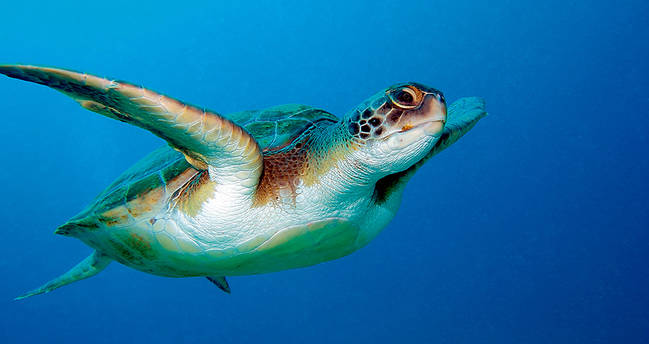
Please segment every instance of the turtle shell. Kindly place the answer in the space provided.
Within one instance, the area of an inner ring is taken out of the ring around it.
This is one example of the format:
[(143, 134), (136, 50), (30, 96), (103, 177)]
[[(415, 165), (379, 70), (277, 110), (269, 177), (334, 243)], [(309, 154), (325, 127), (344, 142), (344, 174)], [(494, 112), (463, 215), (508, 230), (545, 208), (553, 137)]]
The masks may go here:
[(245, 129), (254, 137), (262, 150), (267, 151), (271, 151), (277, 148), (282, 147), (293, 141), (300, 134), (307, 128), (320, 121), (330, 121), (334, 122), (339, 121), (337, 117), (325, 111), (304, 105), (296, 104), (288, 104), (273, 107), (263, 110), (244, 111), (231, 114), (226, 117)]
[[(144, 215), (159, 211), (165, 204), (202, 177), (205, 173), (194, 168), (187, 162), (183, 155), (167, 145), (154, 151), (131, 167), (120, 176), (107, 188), (84, 210), (57, 229), (57, 234), (74, 235), (80, 231), (107, 226), (127, 225)], [(304, 105), (290, 104), (277, 106), (262, 110), (242, 111), (225, 116), (243, 128), (253, 136), (266, 156), (270, 154), (276, 149), (287, 146), (308, 128), (321, 121), (337, 122), (338, 118), (330, 113)]]

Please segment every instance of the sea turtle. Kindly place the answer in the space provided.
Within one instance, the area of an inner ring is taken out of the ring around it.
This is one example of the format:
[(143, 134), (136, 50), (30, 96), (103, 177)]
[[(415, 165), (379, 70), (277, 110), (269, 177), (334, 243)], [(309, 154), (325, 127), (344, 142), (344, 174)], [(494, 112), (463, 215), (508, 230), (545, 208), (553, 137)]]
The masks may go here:
[(341, 119), (323, 110), (303, 105), (283, 105), (257, 111), (247, 111), (225, 115), (193, 106), (138, 86), (67, 70), (23, 65), (1, 65), (0, 74), (49, 86), (71, 97), (88, 110), (146, 129), (169, 143), (156, 150), (126, 171), (84, 210), (57, 229), (55, 233), (78, 238), (95, 250), (92, 254), (63, 275), (16, 299), (33, 296), (97, 274), (113, 260), (133, 268), (156, 275), (174, 277), (204, 276), (226, 292), (231, 291), (224, 276), (257, 274), (308, 266), (345, 256), (367, 244), (389, 223), (397, 211), (406, 182), (424, 162), (456, 141), (486, 115), (481, 98), (461, 98), (447, 108), (443, 94), (436, 89), (414, 82), (397, 84), (378, 92), (350, 111)]

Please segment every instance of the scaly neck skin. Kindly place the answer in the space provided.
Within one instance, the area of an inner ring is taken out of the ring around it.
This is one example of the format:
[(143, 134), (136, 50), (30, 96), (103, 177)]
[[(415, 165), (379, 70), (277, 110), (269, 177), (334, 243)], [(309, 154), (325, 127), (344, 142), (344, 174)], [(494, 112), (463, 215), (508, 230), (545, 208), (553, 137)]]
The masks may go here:
[(323, 148), (325, 158), (320, 159), (327, 161), (336, 161), (336, 166), (327, 172), (319, 171), (323, 178), (328, 178), (322, 182), (329, 189), (334, 190), (340, 194), (350, 194), (365, 195), (369, 192), (374, 192), (375, 187), (389, 186), (390, 191), (402, 190), (419, 167), (425, 162), (426, 158), (422, 158), (421, 161), (400, 172), (382, 171), (370, 163), (371, 158), (363, 153), (363, 144), (355, 141), (353, 137), (348, 133), (345, 121), (326, 127), (321, 135), (317, 135), (313, 146)]
[[(340, 209), (351, 210), (355, 217), (353, 221), (359, 226), (360, 230), (356, 243), (358, 248), (367, 244), (394, 218), (400, 205), (402, 196), (406, 185), (421, 164), (414, 165), (404, 171), (388, 174), (375, 168), (369, 164), (367, 155), (363, 154), (363, 147), (356, 143), (347, 149), (345, 142), (353, 142), (347, 135), (347, 128), (345, 122), (329, 127), (330, 132), (320, 136), (321, 139), (328, 140), (324, 146), (330, 147), (331, 151), (328, 156), (339, 158), (336, 166), (322, 176), (319, 186), (323, 195), (332, 203), (328, 210), (332, 213)], [(340, 151), (345, 152), (341, 158)]]
[(315, 152), (312, 156), (318, 167), (313, 171), (317, 176), (319, 187), (328, 192), (333, 193), (332, 198), (341, 197), (347, 199), (362, 198), (372, 194), (376, 182), (380, 177), (363, 160), (364, 156), (360, 152), (365, 148), (349, 134), (347, 125), (343, 120), (323, 128), (320, 134), (314, 135), (311, 152)]

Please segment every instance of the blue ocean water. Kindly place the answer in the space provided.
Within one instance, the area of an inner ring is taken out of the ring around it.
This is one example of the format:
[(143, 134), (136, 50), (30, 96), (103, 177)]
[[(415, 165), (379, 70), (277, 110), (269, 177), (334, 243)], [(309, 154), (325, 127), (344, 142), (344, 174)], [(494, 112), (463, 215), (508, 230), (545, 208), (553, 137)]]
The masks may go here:
[(484, 96), (490, 115), (453, 146), (430, 161), (409, 184), (398, 216), (375, 241), (348, 257), (308, 268), (263, 275), (229, 278), (234, 293), (227, 295), (202, 278), (172, 279), (148, 275), (114, 263), (93, 278), (18, 303), (12, 298), (62, 273), (92, 251), (81, 242), (52, 234), (56, 227), (74, 215), (122, 171), (164, 142), (147, 132), (83, 110), (75, 102), (45, 87), (0, 77), (2, 189), (0, 212), (3, 220), (0, 301), (0, 343), (114, 343), (149, 342), (274, 343), (391, 342), (406, 343), (649, 343), (649, 50), (649, 4), (644, 1), (363, 1), (158, 2), (147, 1), (3, 3), (0, 13), (0, 62), (59, 66), (130, 81), (223, 113), (287, 103), (306, 103), (341, 115), (373, 93), (396, 82), (415, 80), (443, 90), (449, 102), (464, 96)]

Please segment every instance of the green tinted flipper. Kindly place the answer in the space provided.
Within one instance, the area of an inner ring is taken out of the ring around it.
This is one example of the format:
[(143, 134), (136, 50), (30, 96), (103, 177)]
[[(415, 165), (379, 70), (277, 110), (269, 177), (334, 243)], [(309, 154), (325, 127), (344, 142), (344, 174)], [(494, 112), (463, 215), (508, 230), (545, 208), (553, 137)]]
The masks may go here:
[(207, 276), (206, 278), (222, 290), (227, 293), (231, 293), (231, 290), (229, 285), (226, 279), (226, 277), (222, 276)]
[(91, 255), (64, 274), (48, 282), (40, 287), (15, 298), (15, 300), (19, 300), (36, 295), (46, 293), (63, 286), (83, 279), (91, 277), (102, 271), (112, 260), (107, 256), (101, 253), (94, 251)]
[(485, 102), (483, 98), (475, 97), (462, 98), (452, 103), (447, 110), (447, 122), (441, 137), (426, 158), (429, 158), (445, 149), (455, 142), (476, 125), (478, 121), (487, 115), (485, 108)]

